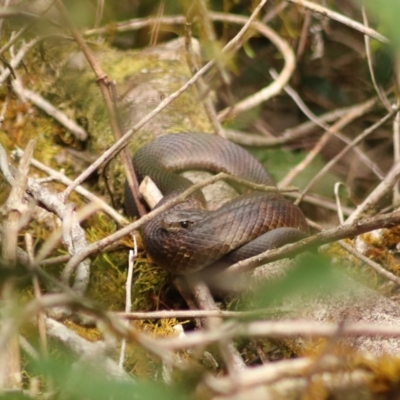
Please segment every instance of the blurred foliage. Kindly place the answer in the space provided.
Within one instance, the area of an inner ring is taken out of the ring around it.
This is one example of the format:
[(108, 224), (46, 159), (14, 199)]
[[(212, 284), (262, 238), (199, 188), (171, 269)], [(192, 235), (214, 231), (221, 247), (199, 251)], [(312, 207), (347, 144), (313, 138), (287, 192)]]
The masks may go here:
[(370, 0), (364, 0), (363, 2), (356, 0), (355, 3), (359, 5), (365, 4), (369, 13), (370, 18), (372, 18), (376, 24), (376, 27), (379, 32), (386, 36), (391, 40), (393, 45), (392, 50), (397, 53), (400, 49), (400, 33), (398, 27), (400, 11), (400, 2), (395, 0), (382, 0), (378, 1)]
[[(336, 275), (332, 273), (331, 260), (318, 254), (306, 253), (295, 259), (293, 267), (289, 268), (284, 277), (270, 282), (266, 282), (258, 288), (254, 296), (254, 308), (264, 308), (281, 302), (289, 297), (296, 297), (300, 295), (309, 299), (316, 295), (323, 293), (328, 296), (337, 289), (340, 283)], [(301, 307), (300, 302), (297, 306)]]
[(181, 391), (177, 389), (152, 380), (148, 382), (129, 379), (124, 380), (120, 378), (119, 379), (106, 375), (98, 368), (91, 364), (82, 362), (77, 363), (75, 358), (65, 351), (61, 351), (61, 355), (56, 358), (40, 359), (31, 362), (30, 371), (37, 376), (45, 377), (52, 384), (54, 393), (51, 397), (55, 399), (74, 400), (81, 400), (94, 399), (98, 400), (123, 399), (147, 400), (153, 398), (161, 398), (167, 400), (178, 400), (184, 398)]

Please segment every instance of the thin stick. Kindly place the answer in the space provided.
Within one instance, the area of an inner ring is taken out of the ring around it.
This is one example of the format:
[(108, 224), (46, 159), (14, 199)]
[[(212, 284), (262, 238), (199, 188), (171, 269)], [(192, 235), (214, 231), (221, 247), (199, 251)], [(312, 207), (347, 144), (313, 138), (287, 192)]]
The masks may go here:
[[(206, 37), (207, 44), (211, 49), (212, 55), (216, 60), (216, 67), (218, 71), (222, 81), (226, 85), (230, 85), (230, 77), (227, 71), (223, 61), (218, 55), (219, 50), (217, 46), (218, 40), (217, 36), (215, 32), (207, 5), (205, 0), (196, 0), (196, 4), (199, 11), (199, 22), (204, 33)], [(258, 6), (259, 10), (265, 4), (267, 0), (262, 0)]]
[[(129, 222), (125, 217), (118, 213), (115, 209), (111, 207), (103, 200), (86, 189), (82, 186), (75, 187), (75, 191), (89, 201), (94, 203), (97, 205), (120, 225), (125, 225)], [(67, 186), (73, 182), (69, 178), (62, 173), (55, 170), (47, 166), (36, 159), (32, 158), (31, 161), (31, 165), (35, 168), (48, 174), (50, 178), (59, 182)], [(20, 148), (16, 148), (15, 152), (18, 157), (20, 157), (25, 153)]]
[[(287, 398), (286, 394), (290, 391), (291, 398), (308, 398), (306, 388), (316, 381), (321, 382), (323, 388), (329, 387), (329, 392), (344, 392), (345, 388), (358, 388), (363, 383), (368, 381), (369, 373), (360, 367), (354, 367), (349, 372), (346, 356), (339, 357), (329, 353), (324, 355), (318, 354), (308, 357), (303, 357), (292, 359), (285, 359), (252, 367), (242, 372), (238, 380), (228, 376), (206, 376), (205, 381), (208, 387), (215, 393), (214, 398), (243, 398), (247, 398), (249, 391), (255, 393), (262, 388), (267, 390), (258, 392), (263, 396), (257, 396), (253, 398)], [(334, 382), (338, 382), (336, 391), (333, 390)], [(311, 398), (315, 392), (312, 392)]]
[(305, 48), (307, 41), (308, 31), (310, 26), (311, 18), (311, 12), (306, 10), (305, 14), (299, 42), (297, 50), (297, 53), (296, 58), (298, 62), (301, 58), (305, 49)]
[[(0, 49), (0, 56), (4, 54), (7, 50), (11, 48), (12, 45), (16, 43), (19, 38), (20, 38), (39, 21), (41, 21), (42, 17), (46, 14), (53, 5), (54, 4), (54, 0), (50, 2), (49, 3), (45, 9), (40, 13), (40, 16), (35, 15), (35, 17), (32, 22), (31, 22), (22, 28), (15, 34), (13, 34), (9, 41)], [(8, 7), (8, 3), (9, 1), (7, 0), (4, 5), (3, 8), (4, 9)], [(4, 20), (2, 19), (1, 18), (0, 25), (0, 30), (1, 28)]]
[[(204, 109), (212, 126), (213, 126), (214, 131), (218, 136), (225, 137), (224, 131), (217, 117), (217, 113), (214, 106), (213, 102), (209, 95), (210, 90), (207, 87), (202, 77), (199, 78), (196, 84)], [(191, 21), (187, 20), (189, 21), (185, 24), (185, 37), (186, 59), (188, 64), (191, 71), (197, 71), (199, 68), (196, 58), (197, 55), (194, 52), (192, 44), (191, 25)]]
[[(131, 294), (132, 286), (132, 282), (134, 263), (136, 257), (138, 253), (137, 246), (136, 237), (137, 236), (133, 235), (134, 241), (134, 250), (129, 250), (128, 265), (128, 272), (126, 282), (126, 292), (125, 309), (125, 313), (127, 314), (131, 313), (132, 303)], [(123, 369), (124, 360), (125, 358), (126, 342), (126, 338), (123, 338), (121, 344), (120, 354), (118, 366)]]
[(15, 267), (17, 249), (19, 226), (19, 222), (21, 217), (27, 209), (23, 201), (27, 185), (29, 172), (30, 160), (32, 156), (35, 144), (35, 140), (30, 140), (27, 145), (24, 156), (19, 163), (19, 169), (16, 174), (15, 180), (12, 185), (10, 194), (6, 202), (5, 207), (7, 214), (7, 218), (3, 225), (3, 240), (2, 255), (3, 261), (11, 267)]
[(365, 256), (349, 245), (345, 242), (341, 240), (337, 243), (348, 252), (376, 271), (380, 275), (393, 282), (398, 286), (400, 286), (400, 278), (395, 275), (384, 268), (380, 265), (369, 258)]
[[(11, 0), (5, 0), (3, 5), (2, 7), (3, 9), (7, 9), (9, 6)], [(0, 21), (0, 34), (2, 33), (3, 25), (4, 20), (2, 18)]]
[(171, 310), (144, 312), (132, 312), (128, 313), (124, 312), (120, 312), (116, 313), (119, 317), (130, 320), (165, 319), (178, 318), (176, 319), (197, 318), (211, 318), (215, 317), (228, 319), (233, 318), (246, 318), (282, 314), (290, 311), (286, 308), (274, 308), (272, 309), (261, 309), (249, 311), (234, 311), (212, 310), (201, 310), (197, 309), (185, 310)]
[[(306, 156), (301, 163), (300, 163), (287, 174), (280, 182), (282, 185), (286, 185), (290, 183), (298, 173), (300, 173), (305, 167), (311, 163), (314, 158), (318, 155), (322, 148), (326, 145), (330, 138), (338, 132), (342, 128), (347, 125), (355, 119), (364, 114), (367, 109), (371, 108), (373, 104), (372, 101), (368, 101), (360, 106), (361, 107), (352, 110), (352, 112), (344, 116), (332, 125), (321, 137), (310, 152)], [(306, 192), (311, 185), (307, 185), (307, 190), (305, 188), (302, 193), (306, 193)], [(301, 196), (296, 203), (298, 205), (301, 200)], [(366, 158), (362, 158), (363, 160)]]
[(400, 338), (400, 326), (387, 324), (385, 325), (379, 325), (375, 323), (357, 322), (352, 322), (341, 324), (330, 322), (322, 322), (299, 320), (274, 321), (257, 321), (246, 324), (239, 324), (227, 323), (218, 330), (208, 331), (196, 331), (191, 333), (187, 333), (185, 337), (181, 338), (167, 338), (159, 342), (166, 349), (174, 351), (195, 347), (209, 345), (222, 339), (226, 340), (236, 337), (254, 337), (289, 338), (296, 338), (301, 337), (314, 338), (331, 337), (336, 335), (340, 326), (342, 337), (360, 337), (364, 336), (384, 339), (385, 338)]
[[(400, 112), (397, 112), (393, 122), (393, 155), (394, 163), (397, 164), (400, 162)], [(393, 187), (393, 200), (392, 204), (397, 207), (398, 206), (400, 202), (399, 183), (397, 180)]]
[(336, 228), (328, 229), (297, 242), (283, 246), (279, 249), (269, 250), (265, 252), (237, 263), (227, 268), (223, 273), (232, 274), (240, 274), (253, 269), (258, 266), (282, 258), (291, 256), (299, 252), (314, 248), (324, 244), (336, 241), (341, 239), (353, 237), (380, 228), (390, 228), (400, 223), (400, 211), (379, 215), (375, 217), (362, 219), (356, 222), (351, 224), (347, 222), (343, 225)]
[(272, 9), (272, 10), (265, 14), (261, 21), (263, 24), (267, 24), (278, 15), (288, 6), (287, 3), (283, 2), (282, 2), (278, 4)]
[[(22, 61), (22, 60), (25, 56), (41, 39), (42, 38), (35, 38), (29, 42), (22, 45), (17, 54), (12, 59), (9, 64), (12, 69), (15, 69)], [(9, 68), (5, 68), (0, 75), (0, 85), (3, 85), (6, 80), (7, 79), (8, 79), (12, 72)]]
[[(86, 247), (86, 241), (85, 234), (74, 215), (74, 206), (72, 203), (65, 205), (58, 195), (49, 191), (40, 185), (26, 174), (27, 180), (26, 190), (24, 190), (24, 194), (31, 196), (39, 203), (59, 217), (63, 221), (69, 218), (65, 223), (70, 229), (64, 230), (63, 235), (57, 231), (52, 233), (48, 239), (41, 248), (36, 257), (35, 263), (38, 264), (46, 257), (62, 237), (63, 242), (70, 254), (73, 254), (81, 249)], [(12, 175), (16, 175), (15, 168), (7, 164), (7, 156), (4, 149), (0, 144), (0, 166), (4, 176), (12, 186), (16, 186), (16, 180)], [(83, 292), (87, 283), (90, 260), (85, 260), (79, 267), (75, 277), (74, 288)], [(88, 214), (96, 211), (96, 206), (93, 204), (83, 208), (84, 212), (88, 211)], [(13, 174), (10, 170), (14, 170)]]
[[(319, 125), (316, 120), (324, 124), (335, 121), (340, 118), (359, 109), (365, 102), (352, 106), (334, 110), (322, 115), (317, 116), (313, 122), (314, 118), (310, 118), (311, 114), (307, 115), (305, 112), (308, 108), (301, 109), (310, 119), (310, 121), (305, 122), (295, 127), (286, 129), (279, 137), (265, 137), (258, 134), (246, 133), (242, 133), (238, 131), (230, 130), (225, 130), (226, 136), (231, 140), (239, 144), (251, 146), (274, 147), (304, 138), (311, 134)], [(374, 102), (371, 107), (377, 102), (377, 97), (368, 101)], [(300, 101), (298, 105), (300, 106)]]
[(151, 31), (150, 42), (150, 47), (156, 46), (159, 33), (160, 27), (159, 19), (161, 18), (164, 12), (165, 5), (165, 1), (163, 0), (159, 4), (157, 12), (157, 19), (156, 23), (152, 25)]
[[(347, 144), (352, 142), (345, 136), (325, 123), (308, 108), (299, 95), (290, 85), (285, 85), (284, 90), (293, 100), (300, 109), (311, 121)], [(353, 117), (345, 119), (346, 124), (351, 123), (353, 119), (358, 117), (364, 114), (371, 109), (376, 103), (376, 98), (366, 101), (355, 107), (347, 115), (347, 116), (351, 115)], [(359, 147), (355, 146), (353, 150), (354, 150), (367, 167), (368, 166), (375, 175), (380, 179), (384, 179), (384, 174), (376, 164), (372, 162), (369, 158)], [(274, 70), (270, 70), (270, 74), (274, 77), (278, 76)], [(292, 180), (294, 176), (288, 174)], [(306, 165), (301, 164), (303, 169)], [(296, 173), (301, 171), (296, 169)], [(285, 181), (284, 177), (283, 181)]]
[(344, 224), (344, 218), (341, 201), (340, 200), (340, 187), (345, 185), (342, 184), (344, 183), (338, 182), (336, 184), (335, 182), (334, 190), (335, 198), (337, 206), (337, 212), (340, 224)]
[(363, 214), (371, 211), (378, 202), (391, 191), (394, 185), (398, 180), (400, 176), (400, 162), (397, 162), (392, 168), (384, 179), (370, 194), (356, 209), (353, 213), (347, 220), (346, 223), (351, 224), (358, 220), (361, 216)]
[[(364, 40), (367, 58), (368, 66), (372, 82), (376, 92), (382, 103), (389, 112), (391, 109), (391, 105), (381, 87), (377, 84), (374, 71), (371, 52), (370, 47), (370, 38), (368, 35), (364, 35)], [(364, 5), (362, 5), (361, 10), (362, 12), (363, 22), (366, 27), (368, 27), (368, 20)]]
[[(281, 38), (276, 32), (259, 22), (253, 22), (251, 26), (270, 40), (277, 48), (282, 55), (285, 61), (285, 64), (278, 78), (269, 85), (252, 95), (236, 103), (233, 107), (229, 107), (221, 111), (218, 115), (220, 121), (223, 121), (245, 111), (253, 108), (280, 93), (285, 84), (289, 81), (294, 71), (296, 62), (295, 60), (295, 56), (292, 49), (286, 41)], [(225, 21), (233, 23), (247, 23), (247, 18), (228, 14), (213, 13), (214, 18), (219, 17)]]
[[(39, 312), (37, 317), (38, 329), (40, 341), (40, 345), (41, 351), (43, 356), (47, 356), (48, 352), (47, 340), (47, 336), (45, 322), (45, 316), (43, 312)], [(28, 255), (29, 267), (32, 268), (34, 264), (34, 259), (33, 244), (32, 235), (29, 233), (25, 233), (25, 241), (27, 253)], [(32, 276), (34, 294), (36, 298), (40, 298), (42, 295), (39, 280), (36, 274)]]
[(96, 13), (95, 25), (93, 26), (98, 27), (100, 24), (103, 16), (104, 10), (104, 0), (97, 0)]
[[(5, 204), (5, 209), (7, 215), (2, 225), (3, 230), (2, 241), (2, 255), (3, 265), (12, 270), (16, 268), (18, 241), (18, 235), (20, 228), (20, 222), (27, 209), (24, 203), (24, 196), (27, 185), (30, 162), (33, 152), (35, 144), (35, 140), (30, 140), (27, 145), (25, 155), (20, 161), (18, 170), (8, 198)], [(22, 380), (20, 354), (18, 335), (16, 333), (7, 338), (7, 347), (0, 362), (0, 390), (7, 388), (20, 388)], [(0, 293), (1, 300), (5, 309), (10, 313), (16, 302), (15, 283), (11, 278), (2, 282)], [(1, 325), (5, 324), (6, 317)]]
[(55, 107), (41, 96), (23, 87), (20, 79), (16, 78), (12, 80), (12, 86), (15, 93), (23, 99), (27, 100), (34, 104), (38, 108), (40, 109), (53, 118), (71, 132), (78, 140), (82, 141), (86, 141), (88, 137), (88, 133), (80, 126)]
[[(329, 199), (321, 197), (316, 194), (306, 194), (301, 201), (324, 208), (331, 211), (337, 212), (337, 205)], [(354, 208), (341, 205), (342, 211), (344, 215), (349, 216), (354, 212)], [(298, 199), (300, 195), (297, 193), (288, 193), (284, 196), (296, 199)]]
[(297, 205), (300, 202), (302, 197), (311, 187), (314, 184), (346, 153), (356, 145), (366, 138), (367, 136), (371, 134), (378, 128), (386, 122), (396, 114), (398, 110), (397, 107), (389, 113), (370, 127), (365, 130), (360, 134), (349, 144), (342, 150), (323, 167), (309, 182), (303, 190), (300, 198), (296, 202)]
[(331, 10), (318, 4), (305, 0), (285, 0), (289, 3), (296, 4), (306, 8), (312, 11), (339, 22), (350, 27), (351, 28), (357, 30), (365, 35), (367, 35), (385, 44), (389, 44), (390, 43), (389, 39), (379, 33), (373, 29), (362, 24), (352, 19), (341, 14)]
[[(219, 308), (216, 304), (208, 286), (201, 278), (194, 278), (188, 277), (187, 280), (188, 285), (197, 305), (200, 309), (217, 311)], [(246, 367), (243, 359), (231, 340), (221, 340), (218, 344), (219, 350), (225, 365), (230, 375), (236, 375), (238, 371), (245, 369)], [(212, 330), (218, 330), (223, 322), (221, 318), (217, 317), (215, 318), (209, 318), (205, 320), (204, 324), (207, 329)]]

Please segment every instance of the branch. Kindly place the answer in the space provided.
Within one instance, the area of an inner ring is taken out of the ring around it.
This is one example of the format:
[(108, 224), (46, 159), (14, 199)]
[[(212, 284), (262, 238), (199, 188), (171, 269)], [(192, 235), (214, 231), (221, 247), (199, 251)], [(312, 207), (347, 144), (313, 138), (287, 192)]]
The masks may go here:
[(305, 0), (285, 0), (290, 3), (299, 5), (317, 13), (329, 18), (337, 21), (352, 28), (381, 42), (385, 44), (390, 44), (389, 39), (379, 33), (375, 30), (364, 25), (352, 19), (341, 14), (331, 10), (318, 4)]
[(278, 249), (270, 250), (245, 260), (239, 262), (226, 269), (223, 273), (228, 273), (239, 274), (252, 269), (260, 265), (283, 258), (332, 242), (346, 238), (350, 238), (380, 228), (390, 228), (400, 224), (400, 210), (392, 213), (379, 215), (375, 217), (359, 220), (351, 224), (347, 223), (336, 228), (328, 229), (309, 237), (295, 243), (286, 245)]

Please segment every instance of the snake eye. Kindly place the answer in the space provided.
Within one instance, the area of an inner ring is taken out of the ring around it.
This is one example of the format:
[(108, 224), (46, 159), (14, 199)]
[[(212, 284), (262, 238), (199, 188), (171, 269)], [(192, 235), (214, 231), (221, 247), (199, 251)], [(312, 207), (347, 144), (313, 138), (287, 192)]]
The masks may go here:
[(180, 222), (180, 226), (183, 228), (188, 228), (190, 225), (189, 221), (185, 220)]

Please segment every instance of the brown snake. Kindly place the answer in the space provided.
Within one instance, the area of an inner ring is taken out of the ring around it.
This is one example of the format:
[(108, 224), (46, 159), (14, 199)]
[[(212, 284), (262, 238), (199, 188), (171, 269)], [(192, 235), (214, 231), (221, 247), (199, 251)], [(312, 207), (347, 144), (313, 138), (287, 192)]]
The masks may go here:
[[(177, 274), (184, 274), (194, 272), (214, 264), (221, 258), (226, 265), (304, 237), (308, 227), (302, 211), (279, 194), (255, 191), (245, 193), (214, 211), (206, 211), (203, 194), (199, 190), (183, 202), (148, 222), (142, 230), (142, 236), (147, 252), (157, 264)], [(258, 184), (274, 185), (273, 180), (261, 164), (247, 151), (223, 138), (208, 134), (191, 132), (165, 135), (158, 138), (141, 148), (132, 159), (140, 182), (146, 175), (151, 177), (165, 197), (157, 206), (191, 186), (192, 182), (177, 174), (181, 171), (199, 169), (214, 172), (224, 172)], [(128, 215), (136, 215), (131, 192), (126, 190), (125, 204)]]

